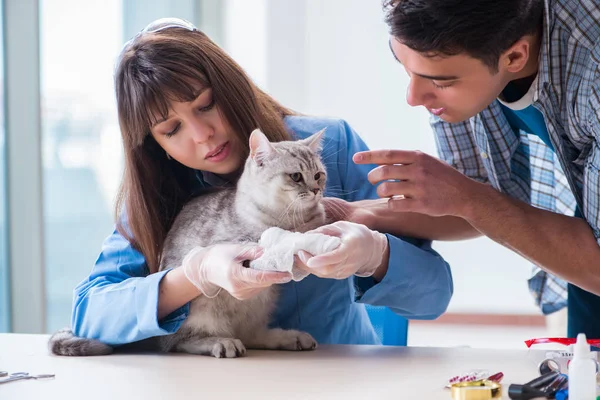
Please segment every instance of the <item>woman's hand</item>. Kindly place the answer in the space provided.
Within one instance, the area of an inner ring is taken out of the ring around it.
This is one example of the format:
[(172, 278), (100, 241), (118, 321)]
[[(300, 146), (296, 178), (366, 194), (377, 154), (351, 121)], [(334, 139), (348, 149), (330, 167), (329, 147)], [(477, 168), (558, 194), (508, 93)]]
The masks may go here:
[(389, 248), (387, 238), (384, 234), (371, 230), (363, 225), (345, 221), (340, 221), (329, 225), (323, 226), (308, 233), (319, 233), (331, 236), (335, 236), (341, 238), (341, 245), (331, 252), (313, 257), (313, 256), (301, 250), (298, 254), (299, 261), (296, 262), (296, 266), (310, 273), (322, 278), (345, 279), (353, 275), (364, 277), (373, 275), (380, 268), (386, 269), (389, 255)]
[(186, 277), (191, 282), (207, 297), (212, 298), (217, 296), (222, 288), (239, 300), (248, 299), (256, 295), (271, 285), (289, 282), (293, 278), (290, 272), (265, 271), (255, 270), (243, 266), (243, 262), (247, 260), (254, 260), (262, 255), (262, 250), (257, 244), (219, 244), (207, 247), (197, 247), (191, 250), (183, 260), (182, 265)]

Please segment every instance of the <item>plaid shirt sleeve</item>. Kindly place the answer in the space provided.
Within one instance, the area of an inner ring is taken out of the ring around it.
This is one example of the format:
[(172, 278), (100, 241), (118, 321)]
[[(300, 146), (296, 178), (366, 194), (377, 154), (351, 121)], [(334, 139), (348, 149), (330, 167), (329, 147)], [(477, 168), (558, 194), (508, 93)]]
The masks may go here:
[[(588, 101), (588, 116), (587, 118), (588, 130), (593, 136), (591, 148), (585, 165), (584, 176), (583, 201), (583, 213), (588, 223), (592, 229), (598, 243), (600, 246), (600, 70), (597, 66), (595, 70)], [(600, 47), (596, 46), (596, 56), (600, 57)], [(600, 59), (595, 62), (600, 63)]]
[(430, 120), (430, 124), (433, 128), (436, 146), (440, 158), (465, 175), (480, 182), (489, 182), (487, 172), (482, 162), (481, 157), (474, 139), (470, 121), (469, 120), (459, 123), (452, 124), (444, 121), (438, 117), (432, 116)]
[[(543, 143), (540, 139), (531, 135), (526, 141), (529, 142), (527, 156), (531, 156), (532, 170), (530, 180), (532, 196), (531, 202), (536, 206), (555, 212), (559, 209), (563, 212), (572, 214), (575, 206), (575, 200), (569, 189), (565, 177), (560, 172), (560, 167), (555, 161), (553, 153)], [(482, 154), (476, 144), (470, 120), (456, 124), (447, 123), (437, 117), (432, 117), (431, 121), (440, 158), (470, 178), (486, 183), (492, 184), (484, 164), (483, 156), (493, 157), (493, 154)], [(544, 314), (548, 314), (564, 308), (567, 303), (567, 283), (533, 264), (532, 276), (528, 282), (529, 289), (536, 303)]]

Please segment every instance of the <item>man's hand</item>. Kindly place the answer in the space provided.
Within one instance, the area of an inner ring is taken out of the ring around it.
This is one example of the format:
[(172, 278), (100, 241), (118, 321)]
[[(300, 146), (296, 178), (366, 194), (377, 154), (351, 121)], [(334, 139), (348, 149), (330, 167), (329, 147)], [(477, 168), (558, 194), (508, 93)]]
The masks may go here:
[(377, 189), (378, 196), (389, 198), (389, 208), (394, 211), (422, 213), (432, 216), (442, 216), (449, 215), (463, 217), (477, 194), (481, 184), (465, 176), (446, 163), (434, 157), (418, 151), (385, 150), (357, 152), (352, 159), (358, 164), (379, 164), (379, 166), (371, 171), (368, 176), (369, 181), (373, 184), (381, 183)]
[[(478, 231), (500, 244), (514, 251), (540, 267), (588, 291), (600, 295), (600, 276), (599, 272), (600, 249), (591, 229), (585, 220), (540, 209), (508, 196), (486, 184), (470, 179), (440, 160), (419, 152), (385, 150), (356, 153), (353, 158), (356, 163), (381, 165), (370, 172), (368, 181), (379, 184), (378, 193), (381, 197), (391, 197), (389, 208), (396, 211), (411, 211), (436, 216), (454, 216), (462, 218)], [(392, 197), (404, 195), (404, 199)]]
[(342, 199), (333, 197), (324, 197), (321, 201), (325, 209), (326, 215), (326, 224), (331, 224), (340, 221), (347, 221), (368, 226), (369, 228), (374, 229), (371, 225), (373, 216), (372, 210), (378, 207), (380, 208), (384, 207), (387, 208), (385, 204), (382, 204), (382, 200), (365, 200), (353, 202), (348, 202)]

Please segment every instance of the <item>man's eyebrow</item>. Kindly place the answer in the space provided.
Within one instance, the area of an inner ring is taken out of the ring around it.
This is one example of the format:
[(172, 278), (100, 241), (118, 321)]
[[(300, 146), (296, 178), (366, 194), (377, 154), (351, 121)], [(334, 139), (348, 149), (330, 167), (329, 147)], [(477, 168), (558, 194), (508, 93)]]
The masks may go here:
[(415, 73), (414, 72), (412, 73), (426, 79), (440, 81), (446, 81), (457, 80), (460, 78), (457, 76), (443, 76), (445, 75), (439, 76), (434, 76), (426, 75)]
[[(458, 78), (460, 77), (451, 75), (447, 76), (446, 75), (436, 76), (421, 74), (413, 72), (413, 74), (414, 74), (426, 79), (440, 81), (446, 81), (455, 80), (460, 79)], [(402, 62), (397, 58), (395, 53), (393, 50), (391, 42), (392, 38), (390, 38), (388, 42), (389, 47), (392, 54), (395, 60), (402, 65)]]

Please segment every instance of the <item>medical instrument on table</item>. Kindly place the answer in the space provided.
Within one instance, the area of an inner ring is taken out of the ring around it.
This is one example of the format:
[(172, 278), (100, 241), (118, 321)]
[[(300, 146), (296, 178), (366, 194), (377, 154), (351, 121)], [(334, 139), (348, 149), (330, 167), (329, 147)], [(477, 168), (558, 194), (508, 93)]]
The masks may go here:
[(563, 389), (556, 392), (555, 397), (556, 400), (567, 400), (568, 398), (568, 389)]
[(558, 371), (553, 371), (536, 378), (525, 384), (511, 384), (508, 390), (508, 394), (511, 399), (525, 400), (538, 397), (546, 397), (546, 393), (541, 389), (551, 383), (560, 375)]
[(545, 375), (551, 372), (561, 372), (561, 369), (559, 363), (555, 360), (551, 358), (546, 358), (548, 359), (545, 359), (541, 362), (540, 363), (538, 367), (539, 372), (541, 375)]
[[(546, 351), (544, 359), (538, 363), (539, 374), (544, 375), (550, 372), (555, 371), (562, 373), (567, 373), (569, 365), (573, 359), (574, 355), (573, 348), (576, 342), (576, 338), (536, 338), (525, 341), (525, 343), (530, 349), (533, 345), (540, 344), (555, 343), (567, 346), (570, 348), (566, 350), (550, 350)], [(590, 351), (589, 357), (595, 365), (595, 375), (597, 378), (600, 374), (600, 362), (598, 362), (598, 351)], [(584, 343), (590, 346), (590, 350), (594, 349), (596, 350), (600, 349), (600, 339), (587, 339), (583, 339)]]
[[(568, 365), (573, 358), (573, 352), (568, 352), (550, 351), (546, 353), (546, 358), (539, 363), (538, 368), (540, 374), (543, 375), (553, 371), (562, 372), (566, 373), (568, 369)], [(596, 359), (596, 352), (592, 352), (592, 359), (595, 364), (595, 374), (597, 377), (600, 373), (600, 363)]]
[[(530, 339), (525, 341), (526, 346), (530, 349), (533, 344), (554, 343), (561, 344), (566, 346), (571, 345), (576, 343), (576, 338), (536, 338)], [(600, 348), (600, 339), (587, 339), (587, 343), (594, 348)]]
[(546, 397), (551, 398), (555, 396), (558, 391), (566, 388), (568, 384), (568, 379), (567, 375), (560, 374), (549, 384), (541, 389), (545, 394), (546, 392)]
[(0, 377), (5, 379), (0, 379), (0, 384), (21, 380), (28, 380), (32, 379), (36, 380), (41, 379), (39, 380), (46, 379), (52, 379), (56, 376), (53, 374), (45, 374), (31, 375), (26, 372), (17, 372), (9, 374), (8, 372), (4, 371), (0, 371)]
[(577, 340), (574, 346), (574, 355), (568, 367), (569, 385), (569, 397), (573, 400), (582, 400), (593, 399), (596, 395), (596, 384), (597, 363), (592, 358), (589, 344), (586, 340), (586, 335), (580, 332), (577, 336)]
[(547, 398), (554, 398), (556, 393), (566, 388), (568, 380), (567, 376), (556, 371), (551, 371), (551, 372), (536, 378), (525, 384), (511, 384), (508, 390), (508, 394), (511, 399), (518, 400), (525, 400), (542, 397)]
[(542, 398), (546, 397), (546, 393), (539, 389), (531, 387), (527, 385), (511, 384), (509, 387), (508, 394), (509, 398), (516, 400), (527, 400), (535, 398)]
[(504, 375), (501, 371), (491, 376), (487, 370), (473, 370), (462, 374), (454, 376), (448, 380), (446, 388), (451, 388), (451, 385), (455, 383), (466, 382), (474, 382), (478, 381), (487, 380), (499, 383), (503, 379)]
[(557, 371), (552, 371), (550, 372), (542, 375), (526, 383), (527, 386), (539, 389), (541, 389), (550, 384), (561, 374)]
[(502, 387), (499, 383), (486, 380), (481, 381), (467, 382), (459, 382), (451, 385), (451, 394), (453, 400), (488, 400), (502, 397)]

